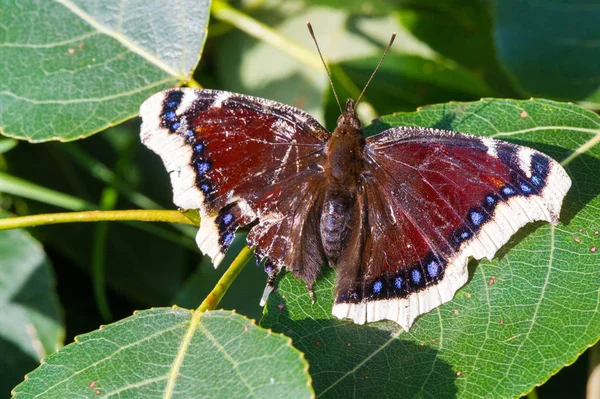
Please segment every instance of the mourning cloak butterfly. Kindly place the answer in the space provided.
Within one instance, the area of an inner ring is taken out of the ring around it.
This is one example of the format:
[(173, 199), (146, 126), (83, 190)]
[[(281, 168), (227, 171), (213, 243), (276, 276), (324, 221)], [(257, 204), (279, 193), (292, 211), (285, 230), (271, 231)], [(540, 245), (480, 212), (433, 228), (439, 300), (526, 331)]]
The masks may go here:
[(358, 324), (385, 319), (393, 320), (408, 330), (416, 317), (448, 301), (467, 280), (467, 262), (470, 257), (491, 259), (497, 250), (521, 227), (531, 221), (544, 220), (557, 224), (562, 201), (572, 182), (558, 162), (535, 150), (497, 140), (448, 131), (415, 127), (396, 127), (367, 138), (363, 138), (353, 101), (349, 99), (332, 135), (313, 118), (299, 109), (269, 100), (221, 91), (180, 88), (155, 94), (142, 105), (142, 142), (161, 157), (171, 177), (175, 205), (185, 209), (199, 209), (202, 216), (197, 242), (202, 252), (210, 256), (215, 266), (221, 261), (238, 228), (256, 222), (246, 239), (269, 274), (268, 288), (272, 288), (277, 275), (285, 267), (311, 287), (325, 261), (338, 270), (334, 316), (353, 319)]
[(535, 150), (502, 141), (443, 130), (414, 127), (396, 127), (364, 139), (353, 101), (348, 99), (333, 135), (302, 110), (273, 101), (223, 91), (180, 88), (157, 93), (144, 102), (140, 111), (142, 119), (141, 141), (161, 157), (171, 177), (175, 205), (185, 209), (199, 209), (202, 217), (196, 240), (201, 251), (211, 257), (215, 267), (221, 262), (239, 227), (252, 224), (247, 240), (269, 276), (263, 302), (274, 285), (277, 276), (284, 266), (311, 288), (324, 262), (338, 270), (333, 315), (361, 324), (386, 319), (395, 321), (407, 331), (417, 316), (451, 300), (457, 290), (468, 281), (467, 260), (489, 258), (520, 228), (531, 221), (544, 220), (557, 225), (561, 204), (572, 182), (562, 167), (551, 158)]

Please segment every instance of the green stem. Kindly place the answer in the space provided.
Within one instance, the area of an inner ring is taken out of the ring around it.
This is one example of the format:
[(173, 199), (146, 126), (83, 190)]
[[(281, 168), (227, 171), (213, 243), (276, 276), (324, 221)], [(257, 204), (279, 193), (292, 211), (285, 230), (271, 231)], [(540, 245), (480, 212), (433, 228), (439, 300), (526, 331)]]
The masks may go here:
[(124, 183), (115, 178), (115, 174), (112, 170), (82, 149), (77, 143), (73, 143), (67, 146), (61, 146), (60, 148), (73, 158), (79, 167), (87, 170), (90, 175), (105, 183), (114, 185), (122, 195), (138, 207), (146, 209), (161, 209), (160, 205), (148, 197), (129, 188), (134, 184), (128, 182)]
[(202, 87), (197, 81), (192, 78), (189, 78), (191, 79), (187, 82), (187, 86), (191, 87), (192, 88), (201, 89)]
[(260, 22), (237, 10), (221, 0), (213, 0), (211, 10), (212, 15), (223, 22), (227, 22), (234, 26), (238, 29), (276, 48), (309, 67), (314, 70), (322, 71), (322, 64), (319, 58), (314, 51), (310, 51), (301, 45), (284, 37), (268, 26)]
[(215, 309), (233, 282), (253, 255), (253, 251), (245, 246), (232, 263), (227, 271), (223, 275), (212, 290), (196, 310), (198, 312), (203, 312)]
[(535, 388), (527, 394), (527, 398), (530, 399), (538, 399), (538, 397), (536, 389)]
[(4, 193), (22, 197), (53, 205), (67, 209), (76, 211), (95, 208), (96, 206), (84, 200), (40, 186), (22, 179), (0, 172), (0, 193)]
[(160, 222), (194, 224), (194, 223), (178, 211), (168, 210), (114, 210), (112, 211), (94, 211), (72, 212), (34, 215), (19, 217), (0, 219), (0, 230), (5, 230), (55, 224), (79, 222), (118, 221), (133, 221)]

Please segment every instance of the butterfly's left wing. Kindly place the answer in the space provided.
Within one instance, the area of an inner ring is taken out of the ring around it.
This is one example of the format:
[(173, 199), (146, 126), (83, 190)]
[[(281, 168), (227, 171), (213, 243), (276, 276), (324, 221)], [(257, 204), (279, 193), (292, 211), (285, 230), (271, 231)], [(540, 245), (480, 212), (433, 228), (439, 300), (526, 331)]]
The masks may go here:
[(535, 150), (489, 138), (484, 138), (448, 131), (400, 126), (366, 139), (364, 150), (365, 171), (362, 175), (361, 186), (368, 228), (364, 238), (362, 267), (352, 275), (340, 278), (333, 313), (339, 317), (348, 317), (359, 323), (388, 319), (395, 321), (408, 330), (416, 317), (450, 300), (468, 278), (467, 262), (470, 257), (491, 259), (499, 248), (521, 227), (531, 221), (544, 220), (557, 224), (562, 201), (571, 184), (569, 177), (561, 166), (551, 158)]
[(315, 234), (303, 234), (315, 227), (314, 217), (319, 211), (318, 189), (324, 177), (323, 168), (325, 144), (330, 134), (311, 116), (296, 108), (269, 100), (227, 92), (204, 89), (178, 88), (155, 94), (142, 105), (140, 112), (143, 122), (141, 130), (142, 142), (161, 157), (170, 175), (174, 193), (174, 203), (183, 209), (199, 209), (202, 217), (197, 239), (201, 251), (211, 257), (215, 267), (221, 261), (238, 228), (258, 220), (248, 236), (249, 245), (255, 247), (258, 259), (269, 257), (267, 268), (273, 276), (283, 265), (293, 270), (297, 276), (311, 282), (320, 268), (321, 254), (310, 238)]

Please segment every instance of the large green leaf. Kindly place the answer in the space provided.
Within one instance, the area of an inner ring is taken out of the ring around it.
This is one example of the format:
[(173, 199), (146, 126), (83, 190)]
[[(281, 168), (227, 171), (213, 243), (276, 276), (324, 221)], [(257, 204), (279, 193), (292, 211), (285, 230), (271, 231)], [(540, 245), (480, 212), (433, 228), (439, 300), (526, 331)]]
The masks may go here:
[(197, 63), (206, 35), (210, 0), (185, 0), (174, 3), (161, 1), (130, 2), (95, 0), (59, 0), (55, 1), (7, 0), (0, 6), (0, 110), (0, 132), (9, 136), (38, 142), (48, 140), (72, 140), (87, 136), (137, 115), (140, 103), (151, 94), (164, 88), (188, 80)]
[(600, 284), (600, 251), (593, 250), (600, 245), (599, 227), (600, 191), (600, 118), (595, 114), (573, 105), (543, 100), (514, 101), (489, 99), (471, 103), (442, 104), (423, 108), (417, 112), (385, 117), (370, 127), (367, 132), (374, 133), (391, 126), (409, 125), (442, 128), (499, 138), (536, 148), (561, 161), (573, 180), (573, 185), (565, 200), (560, 223), (557, 227), (543, 223), (532, 224), (520, 231), (497, 255), (493, 261), (471, 262), (469, 281), (450, 302), (418, 318), (408, 334), (392, 322), (373, 323), (362, 326), (335, 319), (331, 314), (335, 276), (330, 269), (316, 284), (316, 303), (312, 305), (303, 282), (286, 274), (279, 283), (278, 293), (271, 296), (262, 325), (284, 333), (293, 338), (295, 346), (304, 352), (309, 362), (316, 392), (323, 397), (371, 397), (380, 396), (449, 398), (456, 397), (518, 397), (545, 381), (566, 364), (570, 363), (600, 336), (600, 321), (598, 288)]
[(96, 331), (78, 337), (76, 341), (49, 358), (37, 369), (28, 375), (25, 381), (14, 389), (15, 398), (32, 397), (55, 398), (112, 396), (147, 398), (152, 397), (171, 398), (212, 397), (229, 398), (252, 397), (273, 397), (306, 398), (312, 395), (307, 366), (302, 354), (292, 347), (290, 339), (255, 326), (253, 321), (231, 312), (219, 311), (200, 313), (178, 308), (158, 308), (141, 312)]
[(521, 88), (528, 94), (587, 103), (591, 107), (600, 108), (600, 75), (597, 70), (600, 63), (600, 52), (598, 48), (600, 37), (600, 3), (587, 1), (553, 2), (541, 2), (533, 0), (503, 0), (495, 2), (495, 38), (500, 60)]
[(40, 244), (23, 230), (0, 231), (0, 396), (7, 397), (11, 388), (21, 380), (25, 374), (38, 365), (42, 358), (56, 351), (62, 344), (64, 333), (60, 306), (55, 292), (53, 271)]

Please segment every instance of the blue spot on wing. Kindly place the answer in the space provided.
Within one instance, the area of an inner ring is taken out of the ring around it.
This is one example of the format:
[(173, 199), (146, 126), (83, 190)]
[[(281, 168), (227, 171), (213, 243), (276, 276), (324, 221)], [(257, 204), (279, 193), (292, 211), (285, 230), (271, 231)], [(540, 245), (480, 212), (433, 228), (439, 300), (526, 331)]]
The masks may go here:
[(501, 191), (504, 195), (509, 196), (515, 194), (515, 190), (508, 186), (506, 186), (502, 188)]
[(476, 211), (472, 211), (469, 216), (473, 225), (478, 226), (479, 226), (483, 223), (484, 219), (484, 215), (481, 213)]
[(223, 216), (223, 220), (222, 218), (224, 224), (227, 225), (233, 220), (233, 215), (230, 213), (228, 213)]
[(380, 293), (383, 287), (383, 283), (380, 281), (376, 281), (373, 285), (373, 292), (375, 293)]
[(539, 187), (542, 183), (542, 181), (540, 177), (536, 175), (533, 175), (531, 178), (531, 180), (532, 184)]
[(411, 275), (412, 273), (412, 279), (415, 284), (419, 284), (421, 281), (422, 276), (420, 271), (416, 269), (413, 269)]
[(225, 247), (229, 247), (233, 241), (235, 237), (234, 233), (232, 232), (230, 232), (226, 234), (223, 239), (223, 244)]
[(399, 291), (402, 287), (403, 281), (402, 277), (396, 277), (394, 281), (394, 285)]
[(437, 277), (437, 276), (439, 273), (440, 266), (439, 263), (434, 260), (433, 259), (427, 266), (428, 273), (430, 277)]
[(202, 175), (209, 171), (210, 170), (210, 166), (209, 162), (203, 161), (196, 163), (196, 165), (198, 173)]
[(169, 111), (164, 114), (165, 120), (169, 121), (173, 121), (176, 120), (177, 116), (175, 112), (173, 111)]
[(178, 121), (171, 123), (170, 128), (171, 132), (174, 132), (179, 129), (181, 125), (180, 122), (176, 122)]

